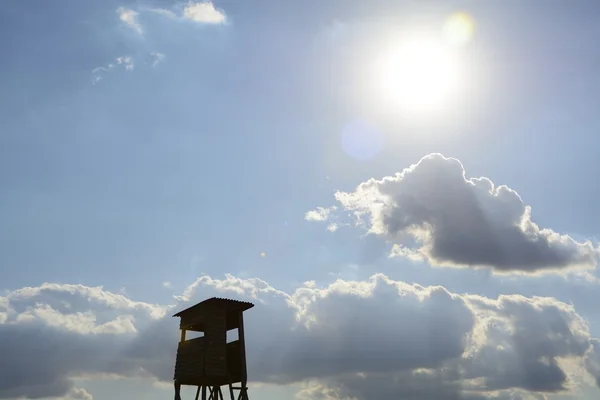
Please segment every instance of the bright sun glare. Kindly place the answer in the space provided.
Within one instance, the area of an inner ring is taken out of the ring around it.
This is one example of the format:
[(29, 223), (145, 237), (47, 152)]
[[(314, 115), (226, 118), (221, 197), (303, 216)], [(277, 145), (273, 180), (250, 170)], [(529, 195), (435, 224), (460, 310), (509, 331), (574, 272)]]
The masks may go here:
[(446, 107), (458, 96), (462, 83), (460, 60), (456, 53), (457, 47), (466, 43), (470, 38), (473, 28), (472, 21), (463, 13), (451, 16), (447, 21), (444, 27), (443, 34), (439, 37), (432, 35), (428, 36), (415, 33), (401, 36), (399, 40), (394, 41), (378, 62), (378, 70), (376, 74), (378, 81), (377, 85), (385, 101), (395, 108), (400, 107), (406, 111), (414, 113), (426, 113)]

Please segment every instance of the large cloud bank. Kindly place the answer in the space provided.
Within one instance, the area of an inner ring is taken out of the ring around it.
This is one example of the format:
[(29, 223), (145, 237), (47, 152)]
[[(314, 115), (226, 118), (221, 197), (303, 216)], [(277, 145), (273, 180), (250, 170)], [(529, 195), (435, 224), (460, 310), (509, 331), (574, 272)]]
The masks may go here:
[(72, 378), (100, 376), (144, 377), (171, 383), (178, 336), (177, 320), (171, 317), (172, 312), (213, 295), (253, 301), (257, 306), (246, 313), (250, 381), (283, 384), (304, 382), (307, 386), (297, 395), (302, 398), (342, 399), (396, 398), (411, 399), (542, 399), (548, 394), (563, 392), (575, 393), (582, 388), (596, 385), (600, 377), (600, 348), (598, 340), (591, 337), (587, 324), (571, 306), (551, 298), (528, 298), (516, 295), (493, 299), (452, 293), (442, 287), (424, 287), (391, 280), (383, 275), (375, 275), (366, 281), (337, 281), (321, 289), (310, 282), (291, 293), (284, 293), (257, 279), (242, 280), (227, 275), (225, 279), (200, 278), (168, 307), (133, 301), (122, 295), (80, 285), (45, 284), (35, 288), (24, 288), (0, 297), (0, 353), (3, 357), (0, 372), (0, 398), (41, 397), (89, 398), (89, 393), (73, 387)]
[[(495, 186), (491, 180), (484, 177), (466, 179), (464, 167), (459, 160), (445, 157), (439, 154), (430, 154), (415, 164), (394, 175), (361, 183), (353, 192), (336, 192), (335, 197), (345, 210), (353, 212), (361, 224), (365, 225), (372, 234), (379, 235), (394, 243), (393, 255), (426, 260), (432, 265), (486, 267), (505, 272), (510, 271), (531, 272), (581, 267), (586, 268), (596, 267), (598, 252), (590, 242), (579, 243), (567, 235), (562, 235), (550, 229), (542, 229), (531, 220), (531, 208), (523, 202), (518, 193), (506, 186)], [(326, 220), (335, 209), (320, 208), (309, 215), (320, 215), (322, 220)]]

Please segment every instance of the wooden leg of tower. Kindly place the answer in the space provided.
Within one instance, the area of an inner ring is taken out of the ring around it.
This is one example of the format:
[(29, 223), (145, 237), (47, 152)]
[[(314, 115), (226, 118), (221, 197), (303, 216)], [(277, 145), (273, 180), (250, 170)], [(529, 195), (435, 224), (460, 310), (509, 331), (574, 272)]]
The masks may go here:
[(181, 386), (179, 383), (175, 382), (174, 385), (175, 391), (175, 395), (174, 400), (181, 400), (180, 392)]
[(222, 394), (221, 387), (219, 386), (214, 386), (213, 391), (213, 400), (223, 400), (223, 396)]
[(239, 391), (238, 400), (248, 400), (247, 387), (244, 385), (242, 385), (239, 389)]
[(206, 397), (206, 386), (202, 386), (202, 400), (207, 400)]
[(231, 400), (235, 400), (235, 397), (233, 388), (233, 384), (230, 383), (229, 386), (230, 396)]
[(199, 398), (201, 388), (202, 387), (198, 386), (197, 391), (195, 396), (195, 400), (198, 400)]

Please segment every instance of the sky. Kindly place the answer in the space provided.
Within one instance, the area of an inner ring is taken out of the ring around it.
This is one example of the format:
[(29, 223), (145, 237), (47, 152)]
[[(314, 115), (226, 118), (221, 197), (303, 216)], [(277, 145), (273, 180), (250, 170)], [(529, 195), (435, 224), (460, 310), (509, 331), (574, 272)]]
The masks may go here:
[(0, 6), (0, 399), (91, 400), (138, 398), (157, 400), (173, 396), (173, 372), (179, 332), (174, 313), (214, 295), (253, 302), (256, 306), (245, 313), (250, 398), (305, 400), (437, 399), (442, 400), (592, 400), (600, 395), (600, 301), (598, 183), (600, 68), (600, 4), (595, 1), (373, 0), (180, 2), (168, 0), (41, 1), (6, 0)]

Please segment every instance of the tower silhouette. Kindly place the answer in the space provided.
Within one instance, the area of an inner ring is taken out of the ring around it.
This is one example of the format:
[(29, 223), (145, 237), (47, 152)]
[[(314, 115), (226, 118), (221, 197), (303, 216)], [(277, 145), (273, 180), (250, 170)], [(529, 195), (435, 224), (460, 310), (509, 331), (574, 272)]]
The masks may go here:
[[(253, 307), (252, 303), (214, 297), (203, 301), (174, 315), (180, 318), (181, 339), (178, 345), (174, 374), (175, 400), (181, 400), (180, 393), (181, 385), (198, 386), (195, 399), (198, 400), (200, 395), (202, 400), (224, 400), (221, 387), (228, 384), (231, 400), (236, 400), (235, 391), (238, 391), (237, 400), (248, 400), (247, 385), (247, 375), (244, 333), (243, 312)], [(234, 329), (238, 329), (238, 339), (227, 343), (227, 332)], [(188, 331), (201, 333), (199, 337), (187, 340), (185, 335)]]

